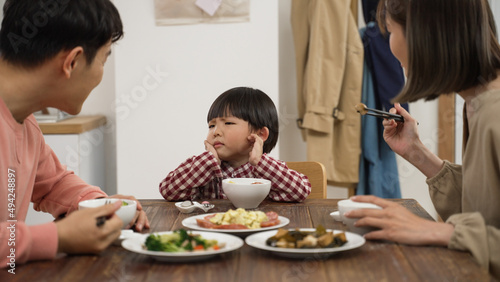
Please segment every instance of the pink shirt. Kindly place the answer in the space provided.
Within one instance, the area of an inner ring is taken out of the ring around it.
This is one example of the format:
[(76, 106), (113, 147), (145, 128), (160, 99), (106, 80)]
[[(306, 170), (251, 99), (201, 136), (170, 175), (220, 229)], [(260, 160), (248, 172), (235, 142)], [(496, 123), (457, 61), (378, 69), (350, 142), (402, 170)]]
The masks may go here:
[(24, 223), (29, 206), (30, 201), (34, 203), (34, 208), (38, 211), (50, 212), (55, 218), (78, 209), (78, 201), (108, 196), (97, 187), (88, 185), (71, 171), (66, 170), (66, 167), (62, 165), (50, 147), (46, 145), (41, 131), (33, 115), (29, 116), (22, 124), (17, 123), (2, 99), (0, 99), (0, 267), (5, 268), (14, 259), (16, 264), (32, 260), (55, 258), (58, 246), (57, 228), (53, 222), (35, 226), (28, 226)]

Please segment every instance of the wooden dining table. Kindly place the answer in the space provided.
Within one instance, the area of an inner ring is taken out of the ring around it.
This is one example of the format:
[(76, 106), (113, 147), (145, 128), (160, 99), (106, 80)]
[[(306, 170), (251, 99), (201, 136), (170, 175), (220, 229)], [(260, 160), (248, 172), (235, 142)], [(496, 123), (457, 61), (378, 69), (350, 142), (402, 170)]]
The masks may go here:
[[(15, 275), (2, 271), (0, 281), (190, 281), (260, 281), (393, 281), (495, 281), (487, 272), (476, 264), (469, 253), (440, 247), (428, 246), (412, 246), (384, 241), (368, 241), (360, 247), (323, 256), (300, 258), (285, 258), (264, 250), (254, 248), (246, 244), (234, 251), (218, 255), (207, 260), (194, 262), (166, 262), (158, 261), (147, 255), (137, 253), (126, 250), (118, 244), (114, 244), (98, 255), (59, 255), (55, 260), (30, 262), (24, 265), (17, 265)], [(309, 199), (301, 203), (281, 203), (265, 200), (258, 209), (265, 212), (274, 211), (290, 220), (286, 228), (313, 228), (320, 224), (329, 229), (349, 231), (345, 225), (334, 220), (329, 214), (337, 209), (338, 199)], [(168, 231), (183, 228), (182, 222), (185, 218), (205, 213), (199, 209), (189, 214), (180, 213), (172, 203), (164, 200), (139, 200), (151, 221), (151, 228), (142, 233)], [(431, 216), (414, 199), (394, 199), (418, 216), (432, 220)], [(234, 207), (228, 200), (210, 200), (216, 206), (208, 212), (225, 212)]]

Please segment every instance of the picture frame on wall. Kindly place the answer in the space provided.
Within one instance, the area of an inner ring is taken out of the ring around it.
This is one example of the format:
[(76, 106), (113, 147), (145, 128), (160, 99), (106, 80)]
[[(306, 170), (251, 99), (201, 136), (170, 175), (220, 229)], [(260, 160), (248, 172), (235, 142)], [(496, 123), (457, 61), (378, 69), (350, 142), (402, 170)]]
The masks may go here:
[(241, 22), (246, 22), (250, 20), (250, 0), (155, 0), (155, 20), (157, 26), (170, 25), (180, 25), (206, 23), (218, 23)]

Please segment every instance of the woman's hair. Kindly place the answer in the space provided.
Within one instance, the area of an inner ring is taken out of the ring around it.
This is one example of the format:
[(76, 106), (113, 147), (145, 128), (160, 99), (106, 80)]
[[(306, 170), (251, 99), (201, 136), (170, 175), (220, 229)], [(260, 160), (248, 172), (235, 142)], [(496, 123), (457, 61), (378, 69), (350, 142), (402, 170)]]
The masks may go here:
[(378, 7), (378, 20), (382, 31), (386, 29), (385, 21), (387, 17), (404, 27), (408, 51), (407, 82), (401, 93), (392, 100), (399, 102), (412, 102), (420, 99), (431, 100), (442, 94), (447, 94), (461, 91), (496, 79), (497, 71), (500, 67), (500, 46), (497, 41), (495, 22), (487, 0), (381, 0)]
[(61, 51), (70, 50), (80, 45), (84, 50), (84, 54), (88, 64), (92, 63), (98, 50), (109, 41), (115, 42), (123, 36), (123, 28), (119, 13), (114, 5), (108, 0), (57, 0), (49, 1), (27, 0), (7, 0), (3, 8), (4, 13), (0, 33), (0, 54), (3, 59), (11, 64), (28, 68), (39, 66), (47, 60), (52, 58)]
[(263, 148), (264, 153), (269, 153), (275, 146), (278, 140), (279, 126), (277, 111), (273, 101), (265, 93), (260, 90), (246, 87), (237, 87), (228, 90), (221, 94), (213, 103), (207, 115), (207, 122), (210, 122), (213, 118), (232, 116), (239, 118), (248, 122), (252, 130), (257, 130), (266, 127), (269, 129), (269, 136), (264, 143)]

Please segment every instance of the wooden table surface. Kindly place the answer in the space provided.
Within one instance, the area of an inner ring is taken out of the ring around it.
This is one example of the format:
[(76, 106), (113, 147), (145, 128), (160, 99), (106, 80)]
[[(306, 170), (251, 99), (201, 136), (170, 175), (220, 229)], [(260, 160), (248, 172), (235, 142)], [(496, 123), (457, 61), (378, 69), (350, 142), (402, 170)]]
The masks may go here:
[[(362, 247), (334, 254), (327, 258), (290, 259), (280, 257), (262, 250), (255, 249), (245, 244), (241, 249), (205, 261), (186, 263), (170, 263), (157, 261), (147, 256), (130, 252), (117, 245), (113, 245), (98, 255), (61, 256), (51, 261), (32, 262), (17, 266), (15, 275), (8, 274), (4, 270), (0, 275), (0, 281), (184, 281), (311, 281), (478, 281), (495, 281), (492, 277), (475, 263), (469, 253), (451, 250), (443, 247), (418, 247), (379, 241), (367, 241)], [(275, 211), (280, 215), (290, 219), (289, 228), (311, 228), (322, 223), (326, 228), (345, 230), (345, 226), (341, 223), (334, 221), (329, 214), (336, 210), (337, 199), (325, 199), (323, 200), (307, 200), (303, 203), (280, 203), (264, 201), (258, 208), (263, 211)], [(190, 214), (180, 214), (172, 203), (161, 200), (140, 200), (152, 224), (152, 228), (145, 233), (173, 230), (183, 227), (181, 223), (183, 219), (204, 212), (200, 210)], [(409, 199), (396, 200), (421, 217), (432, 219), (428, 214), (415, 200)], [(209, 212), (224, 212), (233, 207), (230, 202), (223, 200), (212, 200), (216, 207)]]

